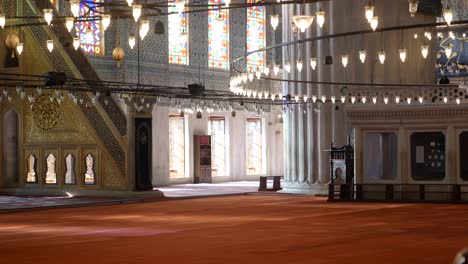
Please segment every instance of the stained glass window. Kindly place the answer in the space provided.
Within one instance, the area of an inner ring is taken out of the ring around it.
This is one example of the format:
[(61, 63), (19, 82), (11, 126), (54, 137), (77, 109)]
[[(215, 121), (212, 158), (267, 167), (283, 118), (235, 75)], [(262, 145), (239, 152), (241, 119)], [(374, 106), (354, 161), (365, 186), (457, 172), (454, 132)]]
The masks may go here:
[[(103, 31), (101, 27), (101, 20), (94, 20), (92, 21), (86, 21), (75, 23), (76, 31), (81, 43), (81, 49), (85, 52), (90, 54), (99, 55), (104, 55), (103, 42)], [(86, 3), (80, 2), (80, 16), (95, 16), (99, 15), (98, 12), (102, 12), (102, 7), (96, 4), (102, 1), (98, 0), (93, 0), (91, 1), (86, 1)]]
[(179, 116), (170, 116), (169, 119), (169, 162), (170, 178), (178, 178), (185, 177), (185, 143), (184, 122), (184, 118)]
[(209, 125), (208, 129), (212, 139), (212, 176), (227, 176), (226, 171), (226, 140), (225, 125), (225, 121), (224, 117), (210, 117)]
[(222, 6), (223, 0), (209, 0), (209, 8), (212, 9), (208, 11), (208, 66), (213, 68), (228, 69), (229, 59), (229, 13), (228, 9), (219, 9), (220, 5)]
[(168, 15), (168, 33), (169, 41), (168, 39), (169, 53), (169, 63), (187, 65), (189, 64), (188, 53), (188, 15), (184, 12), (180, 14), (176, 11), (176, 6), (169, 6), (168, 11), (173, 14)]
[[(247, 8), (247, 37), (246, 41), (247, 47), (247, 52), (260, 49), (265, 47), (265, 6), (252, 6)], [(265, 52), (257, 52), (247, 57), (247, 71), (262, 71), (265, 63)], [(253, 3), (258, 2), (258, 0), (247, 0), (247, 3)]]
[(248, 118), (247, 121), (247, 166), (247, 175), (258, 175), (262, 174), (263, 168), (263, 149), (262, 126), (262, 122), (261, 118)]

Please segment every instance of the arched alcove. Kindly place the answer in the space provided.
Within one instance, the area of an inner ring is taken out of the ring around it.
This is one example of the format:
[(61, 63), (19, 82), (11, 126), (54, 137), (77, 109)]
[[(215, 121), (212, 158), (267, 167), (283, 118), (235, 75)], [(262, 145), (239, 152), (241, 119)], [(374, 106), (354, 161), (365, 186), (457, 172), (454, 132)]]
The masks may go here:
[(6, 186), (13, 185), (17, 184), (19, 180), (19, 157), (18, 159), (19, 151), (19, 126), (19, 120), (18, 115), (15, 110), (12, 109), (4, 113), (3, 117), (2, 128), (3, 133), (2, 134), (3, 150), (2, 148), (3, 156), (3, 167), (4, 183)]
[(76, 184), (75, 167), (75, 158), (70, 152), (65, 158), (66, 171), (65, 176), (65, 184)]
[(94, 165), (94, 158), (92, 154), (90, 153), (88, 153), (86, 157), (86, 171), (84, 177), (85, 175), (85, 184), (95, 184), (95, 180)]
[(47, 157), (46, 162), (47, 166), (46, 177), (46, 184), (55, 184), (57, 183), (56, 168), (56, 159), (54, 155), (53, 154), (49, 154)]
[(27, 159), (27, 180), (26, 178), (27, 183), (37, 183), (36, 164), (36, 157), (32, 154), (30, 154)]

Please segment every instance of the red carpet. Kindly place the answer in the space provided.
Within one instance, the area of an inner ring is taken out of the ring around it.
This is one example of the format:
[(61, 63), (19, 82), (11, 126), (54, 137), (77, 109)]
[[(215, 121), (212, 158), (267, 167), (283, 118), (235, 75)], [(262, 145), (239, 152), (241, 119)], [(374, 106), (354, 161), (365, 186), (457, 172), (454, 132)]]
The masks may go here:
[(24, 263), (39, 264), (44, 263), (79, 264), (110, 263), (313, 263), (450, 263), (458, 250), (468, 245), (468, 205), (420, 204), (403, 204), (327, 203), (322, 198), (287, 196), (252, 196), (241, 196), (119, 205), (46, 210), (0, 214), (0, 263)]

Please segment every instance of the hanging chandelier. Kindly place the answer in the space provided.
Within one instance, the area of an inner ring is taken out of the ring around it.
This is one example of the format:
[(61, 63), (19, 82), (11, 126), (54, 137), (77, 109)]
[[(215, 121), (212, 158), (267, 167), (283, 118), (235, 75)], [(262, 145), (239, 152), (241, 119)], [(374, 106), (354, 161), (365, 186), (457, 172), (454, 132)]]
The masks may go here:
[(322, 28), (325, 22), (325, 12), (320, 9), (320, 10), (316, 12), (317, 24), (318, 24), (320, 28)]
[(302, 33), (305, 32), (306, 29), (310, 27), (313, 22), (314, 18), (314, 16), (306, 15), (294, 15), (293, 18), (294, 25), (299, 28)]
[(419, 1), (417, 0), (409, 0), (409, 12), (412, 18), (413, 17), (414, 17), (418, 9), (418, 7)]
[(273, 29), (273, 30), (277, 30), (276, 29), (279, 24), (279, 15), (277, 14), (272, 14), (274, 15), (270, 15), (270, 22)]
[(128, 40), (130, 48), (133, 49), (136, 43), (136, 38), (132, 35), (130, 35), (129, 38), (129, 40)]
[(142, 6), (140, 5), (132, 5), (132, 14), (134, 18), (135, 22), (139, 22), (138, 21), (142, 13)]
[(74, 17), (66, 17), (66, 21), (65, 24), (68, 31), (71, 32), (72, 28), (73, 30), (74, 24)]
[(79, 16), (80, 8), (80, 0), (72, 0), (70, 4), (70, 8), (72, 13), (74, 17), (78, 17)]
[(362, 49), (362, 50), (359, 51), (359, 58), (362, 64), (363, 62), (364, 64), (366, 57), (366, 51)]
[(374, 18), (373, 16), (370, 22), (370, 25), (373, 30), (374, 31), (375, 31), (378, 25), (378, 16), (374, 16)]
[(53, 10), (48, 8), (44, 9), (43, 10), (44, 18), (48, 25), (50, 25), (53, 18)]

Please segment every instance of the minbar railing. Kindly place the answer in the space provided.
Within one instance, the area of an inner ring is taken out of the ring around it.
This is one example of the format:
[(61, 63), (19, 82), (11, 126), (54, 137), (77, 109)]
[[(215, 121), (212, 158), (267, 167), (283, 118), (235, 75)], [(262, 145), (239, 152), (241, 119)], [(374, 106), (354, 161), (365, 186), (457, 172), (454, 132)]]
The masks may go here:
[(376, 201), (399, 202), (468, 202), (468, 184), (329, 184), (329, 188), (328, 201)]

